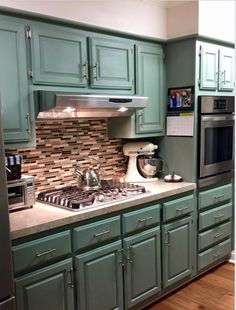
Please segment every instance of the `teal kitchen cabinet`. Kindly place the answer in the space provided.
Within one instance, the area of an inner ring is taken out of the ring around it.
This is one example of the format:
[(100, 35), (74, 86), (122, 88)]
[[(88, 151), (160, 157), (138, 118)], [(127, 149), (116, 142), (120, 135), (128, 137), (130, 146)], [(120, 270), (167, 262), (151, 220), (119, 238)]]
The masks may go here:
[(233, 91), (234, 87), (234, 49), (213, 44), (199, 42), (199, 89), (203, 90), (216, 91)]
[(192, 273), (192, 246), (193, 242), (192, 217), (188, 217), (168, 224), (165, 224), (162, 228), (162, 238), (163, 242), (162, 246), (163, 252), (163, 288), (167, 287), (187, 277), (190, 277)]
[(93, 33), (67, 27), (63, 27), (52, 25), (34, 23), (28, 28), (28, 37), (31, 41), (32, 63), (32, 80), (34, 84), (38, 84), (62, 86), (69, 86), (87, 88), (102, 89), (125, 90), (134, 91), (134, 50), (132, 41), (119, 38), (113, 36), (97, 35), (93, 38)]
[(161, 267), (160, 234), (160, 227), (155, 227), (124, 239), (124, 255), (126, 258), (126, 266), (124, 275), (125, 291), (125, 302), (126, 306), (125, 309), (131, 308), (131, 307), (160, 292), (161, 290)]
[(28, 87), (27, 64), (26, 56), (25, 33), (24, 25), (13, 20), (6, 20), (1, 17), (0, 24), (0, 44), (1, 48), (0, 67), (0, 98), (2, 105), (4, 139), (6, 148), (29, 146), (32, 143), (34, 136), (33, 107), (30, 103), (30, 99)]
[(122, 245), (121, 241), (116, 241), (116, 242), (100, 247), (76, 256), (75, 259), (75, 263), (77, 287), (77, 310), (88, 310), (123, 309), (123, 283), (122, 272), (123, 264)]
[(44, 309), (57, 310), (74, 310), (74, 300), (72, 268), (72, 259), (68, 259), (52, 265), (35, 271), (22, 276), (15, 279), (16, 300), (17, 310), (40, 310)]
[(216, 186), (202, 189), (198, 193), (198, 271), (200, 272), (218, 264), (222, 261), (229, 257), (232, 249), (232, 219), (233, 213), (232, 194), (233, 192), (232, 183), (225, 184), (220, 184)]
[(108, 134), (110, 137), (121, 138), (137, 138), (157, 136), (164, 136), (164, 61), (163, 59), (164, 55), (162, 46), (157, 44), (148, 44), (140, 43), (135, 45), (135, 57), (136, 69), (135, 73), (136, 79), (136, 94), (142, 96), (148, 96), (148, 103), (146, 108), (138, 110), (131, 118), (124, 118), (108, 120)]

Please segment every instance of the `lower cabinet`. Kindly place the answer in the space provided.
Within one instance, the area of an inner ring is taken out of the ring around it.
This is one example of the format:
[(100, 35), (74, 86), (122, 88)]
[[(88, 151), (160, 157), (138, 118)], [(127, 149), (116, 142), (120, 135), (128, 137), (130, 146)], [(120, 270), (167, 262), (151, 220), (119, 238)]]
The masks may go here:
[(192, 221), (192, 217), (188, 217), (171, 223), (163, 226), (162, 234), (163, 258), (163, 288), (167, 287), (184, 278), (191, 275), (192, 271), (192, 250), (193, 238)]
[(125, 264), (124, 280), (125, 286), (125, 299), (126, 309), (131, 307), (161, 291), (161, 262), (160, 239), (160, 228), (156, 227), (124, 239), (124, 254), (126, 259)]
[(72, 268), (72, 259), (68, 259), (49, 266), (27, 274), (22, 276), (15, 279), (16, 299), (17, 310), (43, 310), (41, 309), (50, 310), (74, 310), (74, 296)]
[(100, 247), (75, 257), (76, 280), (77, 294), (77, 310), (88, 310), (123, 309), (123, 279), (122, 275), (123, 261), (122, 244), (120, 240), (102, 247)]

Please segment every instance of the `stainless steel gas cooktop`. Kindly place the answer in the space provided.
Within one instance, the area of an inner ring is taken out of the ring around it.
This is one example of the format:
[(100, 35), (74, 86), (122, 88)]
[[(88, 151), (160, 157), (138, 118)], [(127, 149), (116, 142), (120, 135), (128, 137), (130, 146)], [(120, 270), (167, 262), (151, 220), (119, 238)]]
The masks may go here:
[(144, 187), (136, 184), (124, 183), (117, 183), (106, 181), (101, 181), (101, 187), (97, 190), (92, 190), (86, 191), (76, 186), (69, 186), (58, 189), (45, 191), (38, 194), (37, 199), (39, 201), (47, 203), (54, 206), (60, 207), (74, 211), (77, 211), (87, 207), (96, 206), (101, 206), (115, 202), (122, 201), (127, 201), (134, 197), (142, 195), (147, 193)]

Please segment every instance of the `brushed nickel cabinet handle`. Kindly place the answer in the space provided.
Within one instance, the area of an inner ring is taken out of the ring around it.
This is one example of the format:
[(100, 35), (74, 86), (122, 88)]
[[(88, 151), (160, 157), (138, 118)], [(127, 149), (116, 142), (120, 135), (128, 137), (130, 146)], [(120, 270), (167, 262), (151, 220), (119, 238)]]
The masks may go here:
[(104, 231), (99, 233), (95, 233), (94, 236), (95, 237), (97, 237), (111, 233), (110, 232), (110, 230), (106, 230)]
[(117, 251), (117, 253), (119, 256), (119, 261), (118, 261), (120, 265), (121, 263), (121, 266), (124, 266), (124, 251), (125, 250), (121, 249)]
[(68, 270), (67, 271), (70, 277), (70, 279), (68, 283), (68, 285), (72, 288), (74, 288), (74, 273), (73, 268), (71, 268)]
[(26, 114), (27, 124), (27, 130), (30, 135), (31, 132), (31, 124), (30, 117), (29, 113)]
[(50, 249), (49, 247), (49, 249), (43, 252), (37, 253), (34, 255), (37, 257), (41, 257), (47, 255), (56, 251), (56, 248)]
[(165, 243), (164, 241), (165, 246), (170, 246), (170, 236), (169, 231), (165, 233)]
[(94, 79), (98, 80), (99, 74), (99, 63), (94, 63), (96, 64), (92, 67), (95, 68), (96, 76), (95, 74)]
[(181, 212), (186, 210), (190, 207), (186, 206), (184, 207), (175, 209), (178, 211)]
[(215, 235), (214, 234), (214, 238), (218, 238), (224, 235), (222, 234), (224, 233), (219, 233)]
[(132, 251), (132, 247), (131, 246), (127, 248), (127, 260), (131, 265), (133, 262), (133, 258), (132, 255), (133, 257), (132, 253), (133, 255)]
[(145, 222), (149, 220), (152, 220), (154, 218), (152, 216), (145, 218), (137, 220), (140, 222)]
[(82, 66), (86, 67), (85, 68), (85, 75), (84, 73), (83, 78), (85, 78), (87, 81), (89, 78), (89, 73), (88, 62), (86, 61)]
[(218, 200), (224, 197), (224, 194), (220, 194), (213, 197), (215, 198), (213, 199)]
[(224, 214), (217, 214), (219, 215), (215, 215), (214, 218), (217, 219), (224, 217)]

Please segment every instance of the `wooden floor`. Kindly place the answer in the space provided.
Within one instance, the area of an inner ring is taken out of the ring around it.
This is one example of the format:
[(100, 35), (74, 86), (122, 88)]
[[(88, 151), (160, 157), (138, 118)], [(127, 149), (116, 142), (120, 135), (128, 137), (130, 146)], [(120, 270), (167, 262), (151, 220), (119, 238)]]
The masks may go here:
[(226, 263), (210, 272), (181, 289), (161, 301), (144, 309), (147, 310), (195, 310), (199, 309), (204, 310), (234, 310), (234, 264)]

